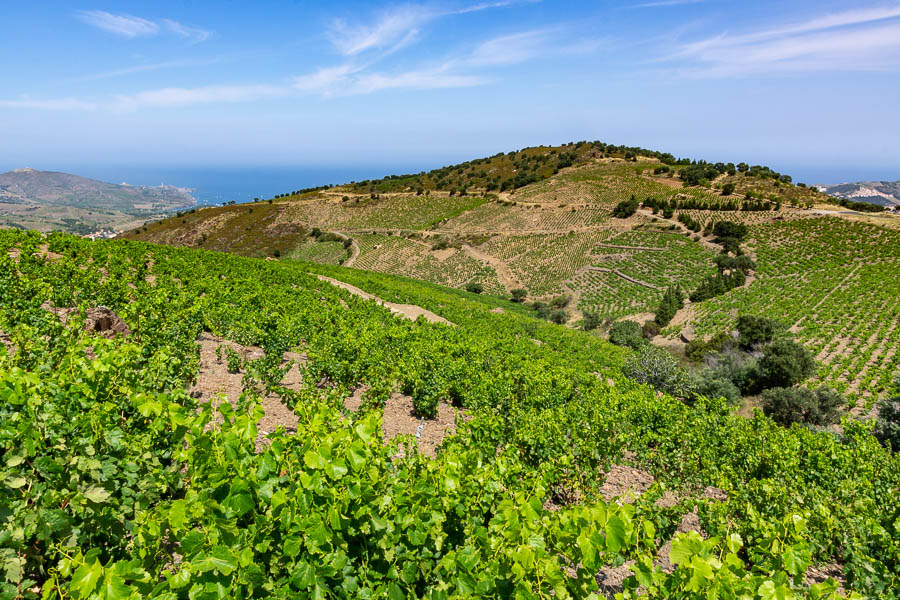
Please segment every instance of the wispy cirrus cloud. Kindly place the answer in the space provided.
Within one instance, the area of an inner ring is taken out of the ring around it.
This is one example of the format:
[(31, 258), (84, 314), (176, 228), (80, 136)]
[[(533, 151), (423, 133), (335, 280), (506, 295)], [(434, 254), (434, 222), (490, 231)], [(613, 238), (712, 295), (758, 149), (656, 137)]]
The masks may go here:
[(706, 2), (708, 0), (653, 0), (645, 2), (632, 5), (631, 8), (655, 8), (677, 6), (692, 4), (697, 4)]
[(152, 20), (127, 14), (115, 14), (99, 10), (87, 10), (76, 13), (79, 20), (91, 26), (101, 30), (124, 38), (131, 39), (141, 37), (150, 37), (166, 33), (173, 34), (195, 43), (203, 42), (211, 36), (211, 32), (204, 29), (185, 25), (177, 21), (169, 19)]
[(99, 107), (96, 103), (72, 97), (49, 99), (37, 99), (24, 95), (14, 99), (0, 99), (0, 107), (12, 109), (40, 110), (61, 111), (84, 110), (94, 110)]
[(112, 34), (127, 38), (143, 37), (156, 35), (159, 31), (159, 26), (154, 22), (147, 19), (125, 14), (115, 14), (98, 10), (78, 12), (78, 18), (87, 24)]
[(370, 50), (379, 50), (391, 53), (411, 44), (420, 38), (422, 27), (441, 18), (457, 15), (463, 15), (493, 9), (504, 8), (527, 2), (532, 3), (541, 0), (503, 0), (494, 2), (485, 2), (454, 8), (440, 8), (434, 5), (412, 4), (394, 6), (382, 11), (372, 23), (350, 23), (344, 19), (335, 19), (326, 35), (337, 51), (345, 56), (355, 56)]
[(152, 63), (143, 63), (117, 69), (90, 74), (71, 79), (71, 81), (93, 81), (167, 69), (173, 69), (187, 67), (200, 66), (213, 64), (220, 61), (216, 59), (198, 60), (188, 59), (175, 60)]
[(854, 71), (889, 70), (900, 69), (900, 4), (856, 9), (829, 14), (765, 29), (734, 35), (724, 34), (684, 44), (661, 60), (681, 62), (679, 73), (704, 77), (715, 77), (780, 72), (849, 70)]
[[(340, 64), (321, 66), (311, 72), (287, 78), (275, 83), (222, 84), (191, 87), (166, 87), (110, 96), (105, 100), (82, 101), (72, 98), (58, 100), (0, 101), (0, 107), (21, 108), (59, 107), (74, 110), (93, 108), (123, 112), (149, 108), (175, 108), (217, 103), (236, 103), (314, 94), (324, 97), (358, 95), (398, 89), (419, 90), (471, 87), (493, 82), (499, 69), (543, 58), (596, 51), (598, 40), (574, 35), (567, 27), (560, 27), (521, 31), (490, 38), (474, 44), (462, 45), (439, 58), (428, 61), (401, 61), (402, 67), (393, 66), (384, 59), (418, 40), (423, 24), (445, 16), (469, 14), (538, 0), (505, 0), (439, 10), (430, 5), (406, 5), (378, 14), (370, 24), (336, 22), (328, 36), (333, 48), (345, 60)], [(151, 35), (152, 26), (159, 32), (167, 31), (186, 37), (203, 37), (200, 33), (167, 20), (151, 21), (125, 15), (111, 15), (125, 20), (104, 19), (103, 23), (116, 23), (123, 36)], [(88, 76), (86, 80), (101, 79), (197, 63), (178, 60), (136, 65)], [(150, 23), (141, 34), (137, 25), (125, 26), (132, 19)]]

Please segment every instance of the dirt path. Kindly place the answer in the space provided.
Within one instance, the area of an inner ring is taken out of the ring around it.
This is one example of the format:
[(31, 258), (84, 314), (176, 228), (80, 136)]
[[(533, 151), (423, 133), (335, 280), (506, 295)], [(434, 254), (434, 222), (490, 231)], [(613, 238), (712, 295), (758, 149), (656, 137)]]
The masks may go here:
[(410, 320), (415, 320), (420, 316), (433, 323), (441, 323), (452, 326), (455, 325), (446, 319), (430, 311), (415, 305), (402, 304), (387, 302), (352, 285), (333, 278), (322, 275), (318, 275), (319, 279), (341, 288), (355, 295), (368, 300), (373, 300), (377, 303), (388, 308), (392, 312)]
[(652, 247), (636, 246), (620, 245), (601, 243), (596, 244), (596, 246), (607, 248), (620, 249), (634, 250), (645, 251), (665, 251), (669, 248)]
[(511, 271), (506, 263), (499, 259), (467, 244), (462, 244), (461, 249), (473, 258), (487, 263), (494, 268), (500, 282), (508, 293), (513, 289), (524, 287), (522, 285)]
[(351, 239), (351, 254), (349, 258), (345, 261), (344, 266), (349, 267), (353, 265), (360, 254), (361, 250), (358, 244), (355, 240)]

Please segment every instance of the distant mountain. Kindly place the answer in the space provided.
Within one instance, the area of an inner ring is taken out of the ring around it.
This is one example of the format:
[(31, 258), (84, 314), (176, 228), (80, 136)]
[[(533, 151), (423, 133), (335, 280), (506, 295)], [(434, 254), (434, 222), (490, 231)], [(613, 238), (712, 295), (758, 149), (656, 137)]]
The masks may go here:
[(867, 182), (844, 183), (833, 185), (822, 185), (816, 186), (819, 190), (831, 196), (858, 202), (864, 202), (884, 206), (900, 206), (900, 181), (889, 182), (885, 181), (865, 181)]
[(148, 221), (164, 217), (179, 209), (191, 206), (195, 203), (189, 190), (170, 186), (151, 187), (108, 183), (69, 174), (24, 168), (0, 174), (0, 226), (33, 229), (44, 231), (61, 230), (84, 235), (102, 230), (120, 231), (138, 226)]

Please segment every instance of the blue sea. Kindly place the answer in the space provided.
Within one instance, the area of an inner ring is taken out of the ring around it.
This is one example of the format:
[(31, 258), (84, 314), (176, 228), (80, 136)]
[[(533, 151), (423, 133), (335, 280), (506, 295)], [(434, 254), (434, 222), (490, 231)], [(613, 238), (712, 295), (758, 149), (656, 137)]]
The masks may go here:
[(57, 167), (52, 169), (112, 183), (155, 186), (163, 184), (191, 189), (197, 204), (216, 204), (232, 201), (240, 203), (251, 201), (257, 197), (263, 199), (300, 189), (329, 184), (339, 184), (383, 177), (389, 174), (400, 174), (432, 169), (435, 165), (366, 165), (330, 166), (228, 167), (217, 166), (211, 167), (166, 167), (100, 166), (85, 166)]

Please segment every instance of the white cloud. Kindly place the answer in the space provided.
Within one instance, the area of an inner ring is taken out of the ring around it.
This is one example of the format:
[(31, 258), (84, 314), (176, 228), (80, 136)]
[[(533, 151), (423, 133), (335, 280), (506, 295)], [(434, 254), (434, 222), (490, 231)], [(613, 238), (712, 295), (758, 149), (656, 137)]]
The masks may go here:
[(80, 11), (77, 16), (87, 24), (97, 28), (122, 37), (130, 38), (156, 35), (160, 27), (152, 21), (146, 19), (125, 14), (113, 14), (98, 10), (92, 11)]
[(790, 71), (879, 70), (900, 68), (900, 23), (891, 21), (900, 17), (900, 5), (886, 7), (857, 9), (817, 17), (804, 21), (738, 35), (724, 34), (683, 45), (663, 60), (678, 60), (683, 66), (678, 73), (699, 76), (727, 76)]
[(655, 8), (677, 6), (707, 2), (704, 0), (653, 0), (651, 1), (645, 2), (633, 5), (632, 8)]
[(91, 74), (73, 79), (76, 81), (91, 81), (112, 78), (134, 74), (159, 70), (184, 67), (208, 65), (218, 62), (215, 58), (207, 60), (175, 60), (156, 63), (149, 63), (139, 64), (103, 72)]
[(178, 88), (174, 87), (143, 91), (132, 95), (120, 95), (115, 97), (114, 107), (120, 110), (133, 110), (144, 107), (157, 108), (183, 107), (204, 104), (245, 102), (286, 96), (291, 92), (289, 87), (281, 85), (248, 84), (246, 85), (212, 85), (193, 88)]
[(467, 64), (478, 66), (495, 66), (515, 64), (530, 60), (550, 51), (551, 32), (544, 30), (530, 31), (495, 38), (484, 42), (478, 45), (465, 60)]
[(57, 111), (58, 110), (94, 110), (98, 106), (94, 103), (71, 97), (54, 99), (35, 99), (28, 96), (21, 96), (20, 98), (11, 100), (0, 100), (0, 108), (20, 109), (45, 110)]
[(187, 26), (174, 20), (166, 19), (162, 19), (161, 23), (171, 32), (195, 43), (199, 43), (205, 41), (211, 36), (211, 32), (207, 30), (195, 27)]
[(409, 4), (393, 7), (382, 12), (372, 24), (351, 24), (343, 19), (335, 19), (327, 36), (340, 54), (346, 56), (355, 56), (370, 50), (382, 50), (388, 53), (392, 53), (415, 42), (420, 36), (422, 27), (431, 22), (440, 18), (511, 6), (525, 2), (537, 2), (541, 0), (501, 0), (493, 2), (485, 2), (454, 9), (441, 9), (434, 6)]
[(211, 32), (201, 28), (185, 25), (177, 21), (163, 18), (157, 21), (125, 14), (115, 14), (98, 10), (82, 11), (77, 13), (78, 18), (89, 25), (124, 38), (149, 37), (165, 32), (176, 35), (195, 43), (203, 42), (211, 36)]

